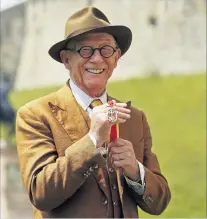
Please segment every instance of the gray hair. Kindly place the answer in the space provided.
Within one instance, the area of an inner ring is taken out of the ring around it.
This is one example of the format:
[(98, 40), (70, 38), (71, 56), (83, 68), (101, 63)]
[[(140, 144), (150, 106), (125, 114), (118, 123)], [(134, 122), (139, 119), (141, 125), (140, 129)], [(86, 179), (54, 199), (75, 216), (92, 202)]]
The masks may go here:
[[(67, 45), (66, 43), (66, 48), (69, 49), (75, 50), (77, 49), (77, 45), (82, 41), (87, 39), (87, 34), (82, 34), (84, 35), (78, 36), (68, 41)], [(115, 45), (118, 49), (119, 47), (119, 46), (115, 38), (113, 37), (115, 36), (112, 36), (115, 42)]]

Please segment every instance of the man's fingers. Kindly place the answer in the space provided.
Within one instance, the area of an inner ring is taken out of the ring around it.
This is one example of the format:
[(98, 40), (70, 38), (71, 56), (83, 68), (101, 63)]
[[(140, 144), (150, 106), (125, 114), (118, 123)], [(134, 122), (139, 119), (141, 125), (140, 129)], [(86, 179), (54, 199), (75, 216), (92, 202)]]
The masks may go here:
[[(111, 108), (108, 103), (101, 105), (93, 108), (93, 114), (95, 119), (96, 117), (97, 122), (104, 125), (105, 121), (107, 123), (109, 123), (109, 116), (111, 119), (109, 112), (109, 111)], [(117, 116), (117, 120), (114, 122), (121, 123), (125, 123), (126, 121), (126, 120), (130, 119), (131, 116), (130, 115), (131, 110), (124, 107), (128, 106), (125, 104), (127, 103), (116, 103), (113, 108), (114, 109), (116, 114), (118, 114), (114, 116)]]
[(125, 160), (113, 161), (112, 165), (114, 169), (120, 168), (124, 168), (126, 166), (130, 164), (130, 162), (128, 160), (124, 159)]
[(111, 153), (109, 152), (114, 153), (122, 153), (130, 150), (130, 149), (129, 145), (126, 144), (126, 140), (125, 140), (118, 138), (118, 139), (109, 143), (107, 147), (108, 147), (108, 152)]
[(113, 153), (115, 154), (110, 153), (109, 156), (111, 158), (112, 162), (121, 160), (128, 159), (131, 157), (131, 153), (128, 151), (121, 153)]
[[(124, 107), (126, 104), (124, 103), (120, 103), (120, 105), (118, 106), (115, 105), (114, 108), (117, 113), (121, 113), (130, 114), (131, 112), (131, 110)], [(111, 107), (106, 103), (107, 104), (105, 104), (98, 106), (94, 107), (93, 110), (97, 112), (106, 112), (106, 114)]]
[(129, 148), (128, 147), (124, 145), (118, 146), (113, 146), (111, 148), (108, 144), (108, 149), (109, 153), (114, 154), (124, 153), (129, 151)]
[(126, 119), (130, 119), (130, 115), (125, 113), (119, 112), (117, 112), (117, 117), (123, 119), (128, 120)]
[(125, 103), (117, 103), (113, 106), (118, 107), (127, 107), (127, 104)]
[(114, 107), (117, 112), (120, 112), (130, 114), (131, 112), (131, 110), (126, 108), (115, 106), (117, 107)]

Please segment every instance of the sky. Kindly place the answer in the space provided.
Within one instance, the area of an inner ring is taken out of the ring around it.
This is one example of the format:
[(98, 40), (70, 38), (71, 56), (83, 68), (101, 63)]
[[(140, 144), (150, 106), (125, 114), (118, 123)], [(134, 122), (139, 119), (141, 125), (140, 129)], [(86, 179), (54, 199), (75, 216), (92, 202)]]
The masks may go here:
[(3, 10), (17, 4), (26, 1), (24, 0), (0, 0), (1, 10)]

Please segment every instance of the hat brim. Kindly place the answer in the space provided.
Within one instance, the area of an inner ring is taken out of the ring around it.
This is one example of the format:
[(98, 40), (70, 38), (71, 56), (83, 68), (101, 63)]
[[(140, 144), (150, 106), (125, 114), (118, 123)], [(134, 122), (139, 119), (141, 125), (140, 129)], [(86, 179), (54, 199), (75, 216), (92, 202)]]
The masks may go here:
[(55, 44), (50, 48), (48, 52), (51, 57), (57, 61), (61, 63), (62, 63), (61, 57), (60, 56), (60, 52), (65, 49), (68, 42), (78, 36), (88, 33), (107, 33), (112, 35), (115, 39), (121, 51), (121, 56), (123, 56), (129, 48), (131, 44), (132, 38), (132, 33), (130, 29), (128, 27), (124, 26), (120, 26), (116, 25), (118, 26), (108, 26), (96, 28), (93, 28), (89, 30), (85, 31), (82, 32), (67, 38)]

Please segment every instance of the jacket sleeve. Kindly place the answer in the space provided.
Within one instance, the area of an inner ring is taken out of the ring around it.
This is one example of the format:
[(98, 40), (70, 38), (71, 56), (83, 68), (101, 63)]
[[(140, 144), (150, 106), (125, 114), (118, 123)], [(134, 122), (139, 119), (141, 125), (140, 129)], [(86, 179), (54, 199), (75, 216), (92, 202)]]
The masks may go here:
[(44, 211), (48, 211), (57, 207), (74, 194), (84, 183), (88, 175), (88, 171), (92, 171), (105, 164), (105, 159), (96, 151), (95, 147), (88, 134), (67, 148), (65, 152), (65, 156), (59, 157), (57, 153), (51, 130), (44, 122), (37, 118), (31, 110), (24, 106), (18, 111), (17, 115), (16, 130), (17, 148), (22, 178), (31, 202), (38, 209)]
[(143, 195), (141, 196), (133, 191), (132, 188), (131, 188), (127, 186), (128, 191), (131, 196), (136, 202), (139, 207), (146, 212), (150, 214), (157, 215), (161, 214), (164, 211), (168, 204), (171, 198), (171, 195), (170, 190), (168, 186), (167, 180), (165, 178), (161, 173), (160, 167), (156, 155), (152, 152), (151, 147), (152, 149), (152, 139), (149, 126), (146, 117), (144, 113), (142, 112), (143, 129), (144, 151), (144, 157), (143, 162), (145, 173), (145, 190)]

